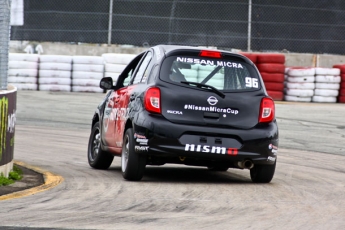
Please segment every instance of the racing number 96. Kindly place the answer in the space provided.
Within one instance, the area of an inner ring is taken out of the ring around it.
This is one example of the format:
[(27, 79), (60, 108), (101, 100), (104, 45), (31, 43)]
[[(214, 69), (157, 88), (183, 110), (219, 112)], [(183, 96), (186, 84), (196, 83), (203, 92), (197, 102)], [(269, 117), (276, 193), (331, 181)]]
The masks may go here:
[(253, 88), (258, 88), (258, 79), (254, 78), (246, 77), (245, 79), (246, 83), (246, 87)]

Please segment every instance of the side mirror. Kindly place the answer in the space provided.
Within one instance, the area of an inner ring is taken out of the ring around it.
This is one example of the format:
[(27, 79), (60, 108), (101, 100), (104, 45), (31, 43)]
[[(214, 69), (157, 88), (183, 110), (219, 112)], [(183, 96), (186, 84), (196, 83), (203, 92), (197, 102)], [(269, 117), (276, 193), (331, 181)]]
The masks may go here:
[(107, 90), (112, 89), (113, 87), (113, 79), (110, 77), (105, 77), (101, 79), (100, 84), (100, 88)]

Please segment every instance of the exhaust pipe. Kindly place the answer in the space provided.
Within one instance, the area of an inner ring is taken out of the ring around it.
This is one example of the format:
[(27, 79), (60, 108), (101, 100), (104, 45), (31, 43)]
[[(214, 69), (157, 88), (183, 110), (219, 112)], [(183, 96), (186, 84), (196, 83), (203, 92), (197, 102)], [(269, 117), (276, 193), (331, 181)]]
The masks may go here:
[(238, 162), (238, 167), (242, 169), (250, 169), (254, 167), (254, 165), (252, 161), (250, 160), (243, 160), (245, 161)]

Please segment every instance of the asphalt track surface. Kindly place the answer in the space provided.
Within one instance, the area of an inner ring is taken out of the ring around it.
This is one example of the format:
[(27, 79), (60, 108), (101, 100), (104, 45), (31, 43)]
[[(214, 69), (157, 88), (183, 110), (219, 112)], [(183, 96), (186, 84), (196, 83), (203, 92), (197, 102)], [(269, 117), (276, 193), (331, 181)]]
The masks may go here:
[(270, 184), (254, 184), (250, 181), (249, 170), (230, 169), (226, 172), (211, 172), (204, 168), (170, 165), (156, 167), (148, 166), (141, 182), (127, 182), (122, 177), (120, 167), (120, 157), (115, 159), (109, 170), (94, 170), (88, 166), (86, 154), (91, 119), (94, 110), (104, 94), (70, 93), (58, 93), (19, 91), (17, 102), (17, 120), (15, 142), (15, 159), (64, 177), (63, 182), (51, 189), (24, 197), (0, 201), (0, 229), (11, 229), (16, 230), (41, 228), (46, 229), (314, 229), (345, 229), (345, 104), (295, 103), (280, 102), (276, 104), (277, 118), (280, 131), (280, 143), (275, 177)]

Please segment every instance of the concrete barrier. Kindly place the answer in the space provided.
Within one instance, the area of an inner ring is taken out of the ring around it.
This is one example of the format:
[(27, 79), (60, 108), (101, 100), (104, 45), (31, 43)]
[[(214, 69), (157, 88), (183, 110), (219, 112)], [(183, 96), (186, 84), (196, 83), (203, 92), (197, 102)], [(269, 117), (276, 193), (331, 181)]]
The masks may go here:
[(13, 163), (14, 141), (15, 132), (16, 114), (16, 105), (17, 89), (13, 86), (9, 85), (7, 90), (0, 91), (0, 174), (2, 174), (6, 177), (8, 177), (9, 173), (13, 168)]

